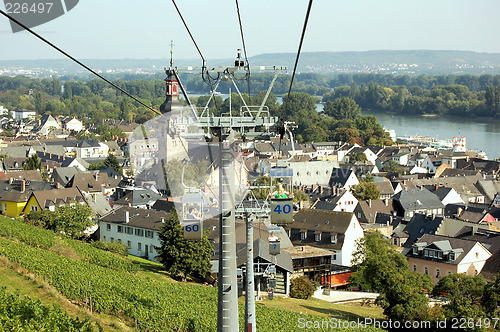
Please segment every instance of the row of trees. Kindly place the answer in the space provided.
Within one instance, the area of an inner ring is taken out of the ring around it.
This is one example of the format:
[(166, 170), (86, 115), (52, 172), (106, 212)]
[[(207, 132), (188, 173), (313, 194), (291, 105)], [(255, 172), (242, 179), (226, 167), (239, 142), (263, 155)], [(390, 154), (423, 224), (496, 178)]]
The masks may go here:
[(404, 114), (436, 114), (462, 116), (468, 117), (481, 116), (500, 117), (500, 86), (489, 85), (483, 90), (477, 91), (471, 90), (465, 85), (454, 84), (446, 85), (436, 85), (427, 89), (417, 86), (394, 86), (388, 87), (372, 82), (359, 86), (354, 82), (349, 86), (340, 86), (325, 94), (323, 99), (327, 104), (339, 98), (350, 98), (356, 101), (361, 107), (383, 111)]
[[(389, 319), (401, 321), (429, 320), (433, 321), (456, 318), (462, 318), (473, 319), (476, 323), (479, 318), (498, 317), (500, 300), (500, 279), (497, 278), (490, 282), (486, 282), (480, 274), (474, 277), (463, 274), (450, 274), (441, 278), (435, 287), (430, 276), (409, 270), (409, 265), (405, 257), (400, 253), (377, 231), (366, 233), (364, 238), (359, 241), (357, 250), (354, 254), (353, 267), (356, 271), (351, 277), (353, 282), (361, 288), (380, 293), (376, 302), (384, 308), (384, 313)], [(440, 296), (445, 295), (448, 301), (443, 305), (430, 308), (428, 295)]]

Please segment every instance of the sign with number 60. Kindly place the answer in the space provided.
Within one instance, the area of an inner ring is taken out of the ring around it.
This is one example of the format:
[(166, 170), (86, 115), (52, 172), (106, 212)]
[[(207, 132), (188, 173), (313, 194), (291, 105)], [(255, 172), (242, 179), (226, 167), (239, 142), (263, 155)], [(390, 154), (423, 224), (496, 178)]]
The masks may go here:
[(182, 224), (184, 231), (184, 238), (188, 240), (201, 240), (203, 235), (203, 229), (202, 222), (201, 220), (197, 220), (195, 221), (185, 222)]

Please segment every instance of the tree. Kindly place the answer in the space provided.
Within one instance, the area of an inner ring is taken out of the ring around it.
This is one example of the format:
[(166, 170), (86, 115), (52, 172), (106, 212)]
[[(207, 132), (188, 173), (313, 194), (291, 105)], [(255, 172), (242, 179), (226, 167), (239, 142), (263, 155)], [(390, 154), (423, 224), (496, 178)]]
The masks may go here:
[(443, 308), (445, 317), (449, 319), (459, 317), (477, 318), (486, 317), (486, 316), (483, 306), (483, 296), (485, 293), (486, 282), (481, 275), (471, 276), (463, 274), (457, 274), (450, 274), (440, 279), (433, 292), (436, 295), (440, 295), (444, 294), (449, 301), (447, 304), (443, 305)]
[(357, 185), (353, 186), (352, 191), (353, 195), (360, 201), (365, 200), (374, 199), (379, 199), (380, 197), (380, 192), (376, 186), (375, 183), (371, 182), (361, 182)]
[(401, 173), (401, 171), (397, 162), (396, 162), (391, 159), (391, 160), (388, 161), (383, 165), (382, 170), (385, 172), (394, 172)]
[(112, 154), (108, 154), (108, 156), (104, 161), (104, 165), (112, 168), (121, 174), (122, 172), (122, 167), (116, 156)]
[(349, 161), (353, 163), (359, 161), (361, 162), (366, 161), (368, 160), (366, 154), (363, 152), (357, 152), (359, 153), (354, 153), (349, 156)]
[(361, 114), (361, 109), (357, 103), (351, 98), (347, 97), (342, 97), (334, 100), (333, 102), (329, 101), (325, 104), (324, 109), (325, 114), (329, 115), (338, 120), (345, 119), (349, 119), (353, 120)]
[(55, 211), (46, 210), (30, 212), (25, 219), (29, 224), (39, 227), (52, 230), (55, 232), (60, 233), (73, 238), (81, 238), (86, 234), (83, 232), (94, 225), (94, 223), (91, 219), (93, 212), (87, 204), (75, 204), (73, 205), (66, 205), (58, 207)]
[(23, 168), (25, 170), (41, 170), (42, 167), (40, 158), (39, 158), (37, 154), (33, 154), (32, 156), (27, 158), (24, 163)]
[(290, 285), (290, 296), (293, 298), (303, 299), (307, 299), (309, 298), (314, 294), (315, 288), (313, 284), (309, 279), (307, 276), (301, 276), (291, 280)]
[(161, 247), (156, 249), (159, 254), (156, 258), (161, 262), (166, 270), (174, 277), (179, 277), (184, 281), (187, 276), (196, 277), (203, 277), (211, 268), (211, 264), (210, 260), (214, 252), (211, 243), (208, 238), (209, 231), (205, 230), (202, 240), (197, 241), (185, 240), (183, 236), (183, 231), (180, 225), (176, 211), (172, 210), (170, 218), (165, 223), (161, 229), (159, 236), (161, 243)]
[(405, 257), (377, 231), (365, 233), (364, 237), (357, 241), (357, 248), (353, 255), (353, 268), (356, 272), (351, 277), (351, 281), (362, 288), (380, 294), (376, 302), (384, 308), (384, 312), (389, 318), (399, 320), (413, 320), (426, 318), (428, 304), (428, 300), (425, 293), (431, 291), (433, 286), (431, 278), (427, 275), (409, 271), (409, 266)]

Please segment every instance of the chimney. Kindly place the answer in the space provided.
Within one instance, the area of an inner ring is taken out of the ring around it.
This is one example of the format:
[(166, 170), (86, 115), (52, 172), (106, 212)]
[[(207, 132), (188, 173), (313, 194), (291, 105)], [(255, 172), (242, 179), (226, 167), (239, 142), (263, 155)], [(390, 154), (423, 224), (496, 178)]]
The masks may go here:
[(385, 206), (388, 206), (389, 202), (389, 199), (387, 198), (385, 198), (384, 201)]
[(56, 189), (60, 189), (60, 185), (61, 186), (59, 182), (56, 182)]
[(21, 192), (24, 193), (26, 188), (26, 184), (25, 180), (22, 180), (21, 183)]
[(438, 184), (435, 184), (435, 190), (438, 190), (439, 186)]
[(124, 223), (129, 223), (129, 211), (124, 211), (123, 215), (124, 217)]
[(475, 235), (477, 233), (478, 229), (478, 227), (477, 226), (473, 226), (471, 231), (471, 235)]
[(372, 205), (372, 201), (370, 198), (368, 201), (368, 205), (371, 209)]
[(65, 158), (65, 155), (62, 155), (62, 159), (64, 162)]
[(163, 218), (161, 218), (161, 222), (164, 223), (165, 223), (165, 219)]

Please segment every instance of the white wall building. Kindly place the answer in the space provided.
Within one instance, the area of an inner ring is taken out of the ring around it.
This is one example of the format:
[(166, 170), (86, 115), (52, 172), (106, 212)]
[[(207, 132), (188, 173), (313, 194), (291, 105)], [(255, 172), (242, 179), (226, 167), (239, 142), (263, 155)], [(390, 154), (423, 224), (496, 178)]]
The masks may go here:
[(129, 254), (145, 258), (154, 261), (158, 261), (154, 258), (158, 255), (156, 249), (161, 246), (159, 235), (160, 229), (164, 223), (169, 217), (169, 213), (153, 210), (146, 210), (128, 207), (120, 207), (99, 220), (100, 235), (100, 239), (106, 242), (120, 241), (129, 247)]

